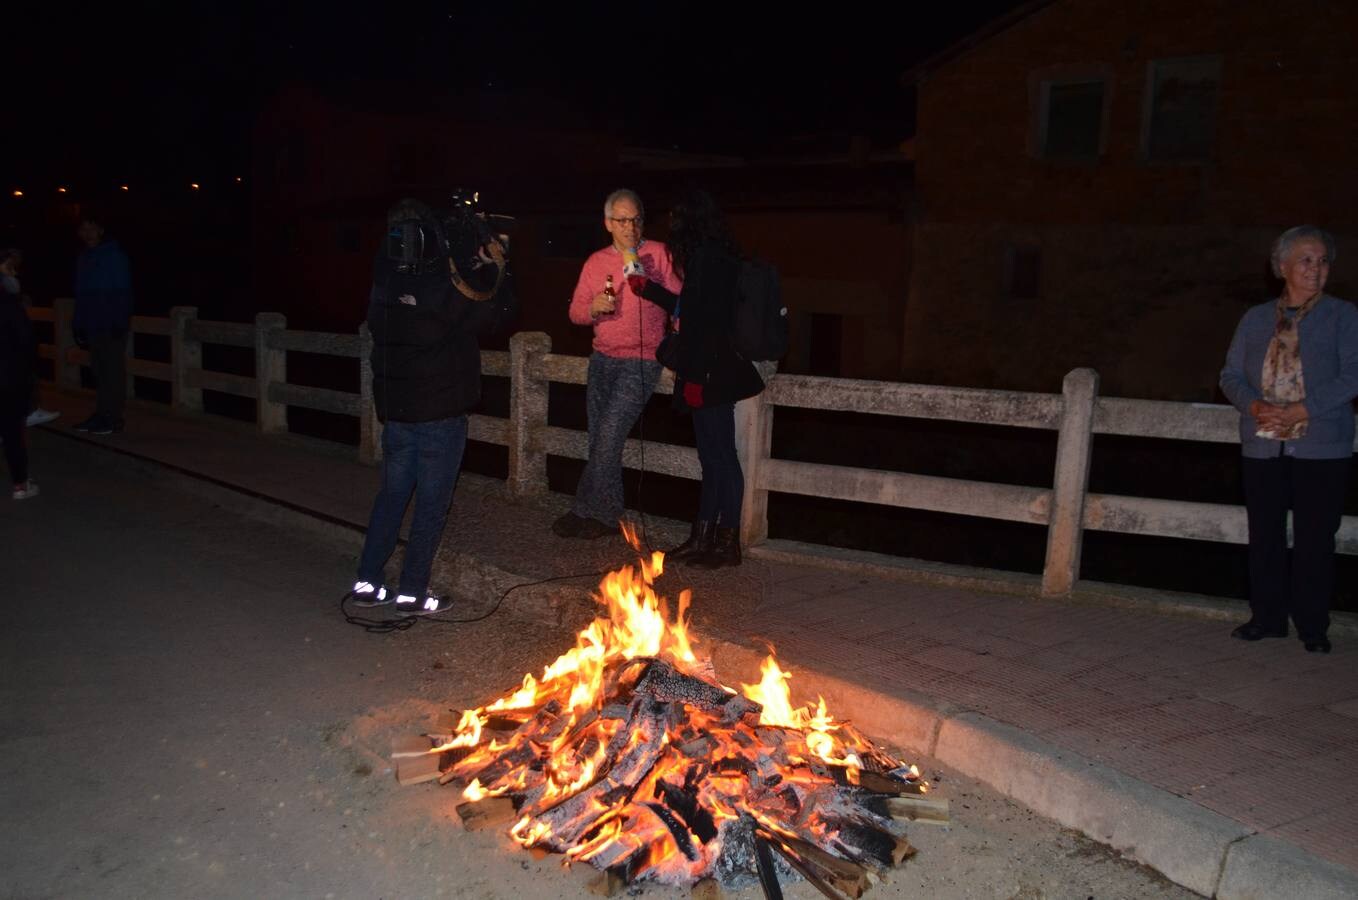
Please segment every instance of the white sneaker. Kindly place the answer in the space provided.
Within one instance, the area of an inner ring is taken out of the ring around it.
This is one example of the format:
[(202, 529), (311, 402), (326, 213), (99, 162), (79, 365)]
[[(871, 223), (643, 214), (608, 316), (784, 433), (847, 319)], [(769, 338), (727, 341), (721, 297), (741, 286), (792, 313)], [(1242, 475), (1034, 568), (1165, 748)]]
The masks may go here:
[(361, 581), (355, 583), (352, 589), (354, 606), (363, 607), (374, 607), (388, 604), (392, 602), (392, 598), (384, 586), (375, 586), (370, 582)]
[(428, 595), (421, 601), (413, 595), (397, 595), (395, 602), (397, 610), (407, 615), (434, 615), (448, 611), (452, 606), (452, 599)]
[(37, 496), (40, 492), (37, 483), (30, 479), (23, 483), (14, 485), (11, 497), (15, 500), (21, 500), (30, 499)]
[(27, 416), (26, 423), (29, 427), (40, 425), (53, 421), (61, 416), (60, 411), (52, 411), (39, 408), (34, 410)]

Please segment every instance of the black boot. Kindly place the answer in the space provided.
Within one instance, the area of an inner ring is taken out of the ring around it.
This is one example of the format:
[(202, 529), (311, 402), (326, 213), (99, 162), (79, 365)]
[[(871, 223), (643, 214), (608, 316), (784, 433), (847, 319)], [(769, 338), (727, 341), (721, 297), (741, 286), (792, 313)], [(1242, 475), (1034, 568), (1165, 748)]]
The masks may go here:
[(692, 524), (690, 536), (686, 541), (665, 554), (666, 561), (686, 561), (702, 555), (711, 549), (714, 536), (714, 523), (709, 521), (696, 521)]
[(690, 560), (690, 564), (698, 568), (709, 569), (741, 565), (741, 557), (738, 530), (734, 528), (716, 527), (715, 538), (711, 547), (707, 552)]

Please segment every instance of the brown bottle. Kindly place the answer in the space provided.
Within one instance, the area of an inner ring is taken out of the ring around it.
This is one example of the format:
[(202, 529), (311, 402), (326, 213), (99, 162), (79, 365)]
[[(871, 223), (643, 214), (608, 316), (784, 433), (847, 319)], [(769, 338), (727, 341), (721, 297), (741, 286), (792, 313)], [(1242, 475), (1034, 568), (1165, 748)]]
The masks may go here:
[(613, 280), (613, 276), (610, 274), (606, 276), (606, 282), (604, 290), (604, 294), (611, 299), (616, 299), (616, 293)]

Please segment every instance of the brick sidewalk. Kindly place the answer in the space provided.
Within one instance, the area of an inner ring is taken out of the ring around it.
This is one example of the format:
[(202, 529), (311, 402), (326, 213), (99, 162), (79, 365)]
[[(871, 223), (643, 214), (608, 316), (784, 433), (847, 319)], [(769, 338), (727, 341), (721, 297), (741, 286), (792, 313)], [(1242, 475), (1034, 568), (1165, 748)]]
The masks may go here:
[[(1229, 626), (1218, 622), (967, 591), (752, 559), (738, 571), (684, 577), (694, 588), (694, 616), (701, 629), (743, 643), (771, 641), (788, 669), (807, 668), (855, 681), (882, 693), (911, 691), (997, 719), (1358, 872), (1358, 690), (1358, 652), (1351, 638), (1339, 637), (1330, 656), (1306, 654), (1296, 639), (1245, 644), (1228, 638)], [(324, 454), (299, 442), (264, 439), (246, 427), (204, 418), (180, 418), (136, 404), (126, 434), (97, 439), (108, 446), (346, 522), (362, 525), (376, 485), (376, 471), (338, 454)], [(463, 549), (528, 575), (556, 574), (626, 556), (618, 544), (561, 542), (546, 527), (565, 498), (550, 498), (544, 508), (519, 506), (459, 488), (449, 537)], [(66, 413), (51, 429), (69, 428), (89, 401), (53, 392), (45, 404)], [(34, 459), (35, 477), (41, 480), (41, 459)]]
[(1282, 838), (1353, 870), (1358, 865), (1358, 650), (1341, 639), (1331, 656), (1307, 654), (1296, 640), (1247, 643), (1231, 640), (1221, 623), (860, 578), (788, 565), (767, 566), (777, 600), (764, 603), (729, 636), (770, 640), (794, 673), (799, 665), (842, 677), (863, 680), (884, 694), (907, 689), (1004, 722), (1190, 800), (1259, 831)]

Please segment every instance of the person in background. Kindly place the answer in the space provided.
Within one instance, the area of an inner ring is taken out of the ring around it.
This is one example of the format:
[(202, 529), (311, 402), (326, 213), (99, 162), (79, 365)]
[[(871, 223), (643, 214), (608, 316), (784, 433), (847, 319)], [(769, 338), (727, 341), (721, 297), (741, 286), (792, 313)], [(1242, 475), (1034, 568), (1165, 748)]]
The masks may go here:
[[(1248, 309), (1237, 326), (1219, 382), (1223, 392), (1240, 413), (1242, 465), (1248, 524), (1251, 619), (1233, 630), (1232, 637), (1248, 641), (1287, 637), (1289, 615), (1307, 652), (1329, 653), (1329, 611), (1335, 580), (1335, 537), (1341, 522), (1351, 466), (1355, 430), (1353, 400), (1358, 394), (1358, 308), (1323, 292), (1336, 251), (1332, 235), (1315, 226), (1298, 226), (1283, 232), (1274, 243), (1271, 255), (1272, 272), (1284, 282), (1280, 297)], [(1293, 548), (1288, 558), (1287, 511), (1293, 516)]]
[[(0, 290), (19, 299), (23, 310), (31, 309), (31, 298), (23, 293), (18, 275), (22, 260), (22, 252), (15, 248), (0, 250)], [(41, 408), (35, 378), (26, 423), (30, 427), (51, 422), (60, 416), (59, 412)]]
[(697, 190), (680, 202), (672, 212), (669, 249), (674, 269), (684, 283), (678, 295), (653, 280), (640, 288), (643, 297), (678, 318), (677, 350), (672, 361), (675, 374), (674, 406), (691, 413), (702, 474), (700, 504), (688, 540), (665, 556), (707, 570), (741, 564), (739, 536), (745, 482), (735, 447), (735, 402), (761, 393), (765, 383), (753, 363), (739, 355), (734, 346), (734, 311), (740, 295), (741, 256), (711, 195)]
[(642, 301), (631, 285), (649, 279), (676, 293), (681, 288), (663, 244), (643, 239), (644, 211), (640, 197), (634, 191), (619, 189), (608, 196), (604, 205), (604, 226), (612, 239), (610, 245), (592, 254), (584, 264), (568, 310), (571, 323), (593, 328), (593, 352), (589, 359), (586, 391), (589, 456), (570, 510), (553, 523), (552, 532), (561, 537), (591, 539), (617, 534), (624, 507), (622, 460), (625, 441), (653, 392), (663, 368), (654, 355), (665, 331), (667, 316), (662, 309)]
[(73, 326), (77, 342), (89, 350), (97, 390), (96, 411), (91, 417), (75, 426), (76, 430), (98, 435), (118, 433), (123, 430), (127, 388), (126, 375), (126, 353), (133, 309), (133, 299), (128, 258), (116, 240), (106, 239), (102, 224), (86, 217), (77, 230), (77, 236), (86, 246), (77, 261)]
[(16, 500), (29, 499), (38, 495), (38, 485), (29, 478), (27, 441), (25, 427), (35, 381), (36, 346), (32, 329), (18, 292), (0, 289), (0, 436), (12, 486), (11, 497)]

